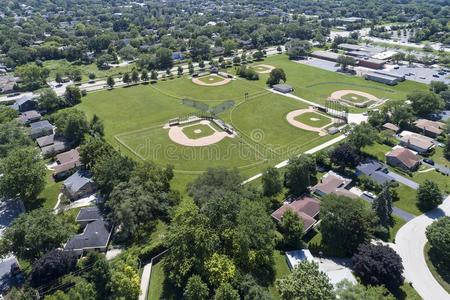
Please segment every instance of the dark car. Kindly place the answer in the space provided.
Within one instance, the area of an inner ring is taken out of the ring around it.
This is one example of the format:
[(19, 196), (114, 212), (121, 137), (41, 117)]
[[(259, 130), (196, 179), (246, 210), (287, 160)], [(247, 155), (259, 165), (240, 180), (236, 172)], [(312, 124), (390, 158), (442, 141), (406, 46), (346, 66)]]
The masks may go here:
[(424, 158), (423, 161), (428, 164), (433, 165), (434, 165), (434, 161), (432, 159)]

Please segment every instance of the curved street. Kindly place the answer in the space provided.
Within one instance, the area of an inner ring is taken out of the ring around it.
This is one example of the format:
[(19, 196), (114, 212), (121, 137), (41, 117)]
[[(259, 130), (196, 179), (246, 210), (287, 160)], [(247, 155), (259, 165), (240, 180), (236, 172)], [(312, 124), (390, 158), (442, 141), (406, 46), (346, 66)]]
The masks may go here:
[(439, 299), (441, 300), (450, 299), (450, 293), (449, 295), (436, 280), (428, 268), (425, 259), (423, 251), (427, 241), (425, 233), (427, 227), (437, 219), (445, 215), (450, 216), (450, 194), (439, 207), (413, 219), (402, 227), (397, 233), (395, 241), (395, 249), (401, 257), (403, 261), (405, 277), (412, 285), (422, 298), (426, 300), (434, 300)]

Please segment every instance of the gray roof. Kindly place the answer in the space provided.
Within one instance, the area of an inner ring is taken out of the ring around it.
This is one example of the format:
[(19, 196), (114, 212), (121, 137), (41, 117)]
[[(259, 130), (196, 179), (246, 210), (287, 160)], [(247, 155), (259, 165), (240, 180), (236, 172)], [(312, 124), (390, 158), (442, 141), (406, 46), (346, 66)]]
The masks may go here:
[(24, 95), (15, 101), (15, 102), (11, 107), (16, 110), (19, 110), (19, 107), (29, 101), (35, 101), (33, 95)]
[(13, 283), (13, 278), (10, 276), (11, 266), (15, 264), (19, 265), (18, 261), (15, 256), (10, 256), (0, 260), (0, 293), (3, 293), (9, 290)]
[(273, 85), (272, 88), (276, 90), (284, 93), (288, 93), (292, 91), (293, 90), (292, 86), (285, 84), (275, 84), (277, 85)]
[(30, 126), (32, 130), (47, 129), (53, 129), (53, 125), (47, 120), (43, 120), (41, 121), (35, 122), (31, 124), (30, 125)]
[(76, 218), (76, 222), (85, 221), (92, 221), (102, 219), (102, 217), (97, 207), (87, 207), (81, 209)]
[(109, 241), (111, 233), (111, 228), (104, 220), (100, 219), (101, 220), (96, 220), (87, 224), (83, 233), (73, 236), (67, 243), (64, 248), (64, 250), (77, 250), (97, 248), (106, 247)]
[(45, 136), (36, 139), (36, 141), (41, 148), (46, 146), (51, 145), (54, 143), (55, 135), (53, 134)]
[(11, 222), (16, 218), (22, 213), (24, 212), (24, 210), (23, 203), (18, 199), (10, 199), (8, 200), (4, 200), (0, 201), (0, 235), (1, 237), (3, 235), (3, 231), (10, 226)]
[(363, 174), (369, 177), (377, 183), (381, 185), (390, 182), (394, 180), (391, 176), (383, 172), (383, 170), (387, 168), (384, 165), (377, 161), (369, 161), (371, 162), (363, 163), (357, 166), (357, 172), (359, 172), (359, 175)]
[(89, 183), (93, 183), (94, 182), (91, 177), (91, 174), (88, 172), (79, 170), (73, 174), (64, 181), (64, 185), (68, 191), (72, 194), (75, 193), (87, 184)]

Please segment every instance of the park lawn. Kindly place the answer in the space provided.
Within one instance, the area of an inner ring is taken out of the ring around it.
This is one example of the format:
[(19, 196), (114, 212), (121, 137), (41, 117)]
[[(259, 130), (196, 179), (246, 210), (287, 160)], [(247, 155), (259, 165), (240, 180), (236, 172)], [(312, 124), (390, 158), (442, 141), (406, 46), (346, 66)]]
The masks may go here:
[(219, 76), (208, 75), (206, 76), (202, 76), (197, 79), (207, 84), (215, 83), (220, 82), (226, 80), (223, 77)]
[(431, 250), (431, 244), (427, 243), (424, 248), (424, 252), (425, 260), (429, 269), (433, 276), (445, 290), (449, 293), (450, 293), (450, 270), (446, 270), (444, 267), (439, 268), (437, 264), (438, 264), (438, 261), (434, 258), (432, 253)]
[(53, 179), (52, 172), (48, 170), (46, 170), (45, 182), (45, 186), (42, 192), (38, 195), (38, 200), (42, 203), (43, 207), (54, 210), (53, 209), (57, 202), (59, 193), (60, 193), (63, 182), (64, 181), (55, 182)]
[[(285, 277), (291, 272), (288, 265), (286, 261), (286, 257), (282, 251), (275, 250), (274, 253), (274, 258), (275, 266), (274, 264), (275, 272), (275, 278), (277, 279), (281, 279)], [(276, 288), (275, 284), (273, 284), (269, 286), (269, 291), (273, 299), (281, 299), (280, 295), (277, 289)]]
[(84, 82), (89, 80), (88, 76), (90, 72), (95, 74), (97, 79), (105, 78), (109, 76), (120, 75), (127, 72), (131, 72), (135, 65), (133, 64), (121, 67), (112, 68), (105, 70), (99, 70), (95, 63), (90, 64), (86, 65), (77, 65), (70, 62), (64, 59), (59, 60), (48, 60), (43, 62), (45, 68), (47, 68), (50, 72), (49, 77), (52, 81), (55, 79), (56, 73), (60, 73), (64, 76), (65, 73), (71, 70), (78, 69), (82, 72), (82, 81)]
[(209, 136), (215, 133), (215, 129), (214, 131), (210, 126), (203, 124), (198, 124), (194, 125), (188, 126), (183, 127), (182, 131), (187, 137), (192, 139), (196, 139), (204, 137)]
[(359, 95), (352, 93), (348, 93), (350, 94), (343, 95), (341, 98), (348, 101), (355, 103), (362, 103), (368, 101), (369, 99), (360, 95)]
[[(389, 86), (379, 83), (365, 80), (361, 77), (342, 74), (321, 69), (303, 64), (290, 61), (286, 55), (274, 55), (265, 59), (264, 63), (283, 69), (285, 71), (288, 84), (294, 87), (294, 94), (305, 99), (324, 105), (328, 97), (334, 92), (338, 90), (356, 90), (369, 93), (381, 99), (402, 100), (406, 100), (406, 95), (415, 90), (428, 90), (427, 85), (408, 80), (395, 86)], [(258, 83), (265, 86), (265, 81), (268, 75), (261, 73)]]
[(325, 126), (331, 123), (332, 119), (331, 118), (321, 114), (313, 112), (307, 112), (295, 117), (295, 120), (307, 125), (320, 128)]

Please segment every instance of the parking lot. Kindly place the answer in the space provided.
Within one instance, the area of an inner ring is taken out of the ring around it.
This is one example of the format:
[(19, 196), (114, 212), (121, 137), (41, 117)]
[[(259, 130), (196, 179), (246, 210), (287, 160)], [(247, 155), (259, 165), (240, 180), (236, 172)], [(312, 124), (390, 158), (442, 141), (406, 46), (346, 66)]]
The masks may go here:
[(308, 65), (322, 69), (334, 72), (340, 68), (338, 67), (336, 67), (336, 63), (334, 62), (329, 61), (316, 58), (313, 58), (309, 57), (308, 59), (296, 61), (298, 63), (300, 63)]
[[(399, 75), (404, 75), (406, 79), (428, 84), (432, 81), (442, 81), (450, 85), (450, 73), (447, 73), (440, 75), (437, 73), (441, 72), (441, 68), (437, 66), (428, 67), (417, 65), (399, 65), (398, 69), (394, 69), (394, 65), (388, 65), (384, 71), (394, 74)], [(439, 76), (435, 78), (433, 75)]]

